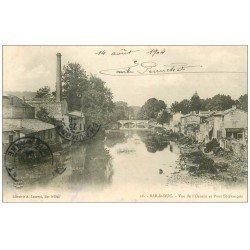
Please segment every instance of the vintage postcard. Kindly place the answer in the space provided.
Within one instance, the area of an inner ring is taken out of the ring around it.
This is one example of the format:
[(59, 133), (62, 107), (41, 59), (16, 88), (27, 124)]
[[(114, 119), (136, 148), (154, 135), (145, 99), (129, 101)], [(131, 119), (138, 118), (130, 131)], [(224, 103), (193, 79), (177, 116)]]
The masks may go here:
[(248, 167), (247, 162), (248, 133), (247, 46), (150, 46), (3, 46), (3, 113), (2, 138), (3, 150), (2, 154), (3, 202), (247, 202)]

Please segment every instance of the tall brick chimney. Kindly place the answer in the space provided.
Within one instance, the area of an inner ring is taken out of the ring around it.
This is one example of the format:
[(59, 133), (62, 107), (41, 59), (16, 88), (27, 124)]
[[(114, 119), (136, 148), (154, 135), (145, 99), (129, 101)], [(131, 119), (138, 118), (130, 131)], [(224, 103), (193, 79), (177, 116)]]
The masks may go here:
[(62, 100), (62, 91), (61, 74), (61, 54), (59, 53), (56, 54), (57, 58), (57, 62), (56, 79), (56, 100), (57, 102), (61, 102)]

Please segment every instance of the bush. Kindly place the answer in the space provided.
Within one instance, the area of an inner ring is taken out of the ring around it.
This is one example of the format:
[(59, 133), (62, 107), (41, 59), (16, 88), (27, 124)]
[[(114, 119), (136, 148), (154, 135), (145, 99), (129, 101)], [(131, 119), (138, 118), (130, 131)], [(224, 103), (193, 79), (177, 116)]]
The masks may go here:
[(177, 140), (183, 137), (183, 135), (175, 132), (170, 132), (169, 135), (169, 140)]
[(217, 170), (214, 164), (214, 161), (212, 159), (208, 158), (203, 158), (200, 163), (199, 166), (199, 170), (203, 170), (209, 173), (217, 173)]
[(222, 172), (227, 171), (229, 167), (229, 164), (228, 163), (220, 162), (221, 163), (216, 163), (214, 164), (216, 168), (217, 169)]
[[(194, 164), (198, 164), (198, 168), (196, 170), (197, 174), (202, 172), (207, 173), (217, 173), (217, 170), (214, 164), (214, 161), (208, 157), (203, 153), (200, 151), (194, 151), (196, 152), (191, 152), (189, 155), (189, 157)], [(189, 171), (192, 172), (193, 172), (195, 168), (189, 168)]]
[(220, 147), (216, 147), (213, 149), (213, 153), (217, 155), (218, 154), (223, 153), (224, 150)]
[(217, 139), (213, 138), (215, 139), (213, 139), (209, 142), (206, 144), (205, 152), (207, 153), (210, 152), (216, 148), (220, 147), (219, 143), (218, 143)]

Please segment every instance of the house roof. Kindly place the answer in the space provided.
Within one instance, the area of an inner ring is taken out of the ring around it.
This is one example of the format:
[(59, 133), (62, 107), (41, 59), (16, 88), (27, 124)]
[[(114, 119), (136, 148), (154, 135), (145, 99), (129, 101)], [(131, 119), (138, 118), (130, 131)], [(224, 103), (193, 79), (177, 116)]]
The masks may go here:
[(247, 113), (247, 112), (241, 109), (233, 107), (233, 108), (228, 109), (224, 111), (224, 114), (227, 114), (234, 111), (238, 111), (242, 112)]
[(20, 131), (21, 130), (19, 126), (13, 124), (3, 123), (3, 132), (16, 131)]
[(11, 100), (9, 99), (14, 98), (20, 101), (17, 103), (13, 103), (12, 106), (17, 107), (33, 107), (27, 103), (27, 102), (20, 98), (14, 95), (6, 94), (4, 94), (3, 97), (5, 99), (7, 99)]
[(223, 116), (230, 113), (236, 111), (240, 111), (241, 112), (248, 113), (246, 111), (239, 109), (235, 107), (232, 107), (232, 108), (222, 111), (217, 111), (212, 115), (215, 116)]
[(73, 112), (69, 112), (68, 115), (71, 116), (82, 117), (80, 118), (84, 117), (84, 114), (80, 111), (71, 111)]
[(51, 124), (41, 121), (37, 119), (3, 119), (3, 127), (4, 131), (9, 131), (10, 128), (15, 128), (15, 130), (19, 130), (24, 133), (26, 134), (31, 133), (47, 130), (55, 128), (55, 126)]

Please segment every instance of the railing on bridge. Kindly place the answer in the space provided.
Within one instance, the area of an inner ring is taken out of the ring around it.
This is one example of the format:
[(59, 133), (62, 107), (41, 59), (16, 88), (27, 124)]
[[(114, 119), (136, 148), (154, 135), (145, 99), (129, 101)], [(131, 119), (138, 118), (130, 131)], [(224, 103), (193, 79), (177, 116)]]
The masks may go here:
[(120, 129), (148, 129), (149, 127), (149, 121), (147, 120), (119, 120), (118, 123), (119, 126), (120, 124)]

